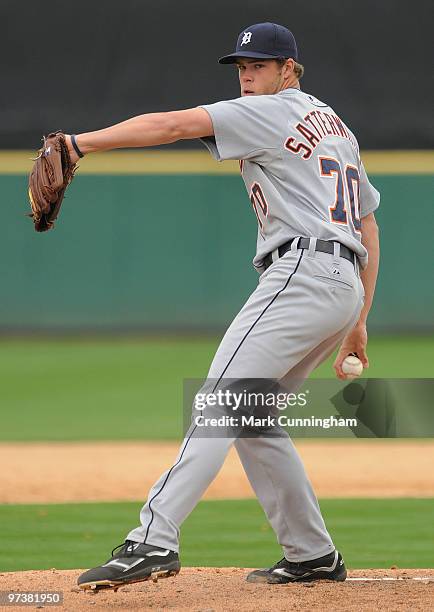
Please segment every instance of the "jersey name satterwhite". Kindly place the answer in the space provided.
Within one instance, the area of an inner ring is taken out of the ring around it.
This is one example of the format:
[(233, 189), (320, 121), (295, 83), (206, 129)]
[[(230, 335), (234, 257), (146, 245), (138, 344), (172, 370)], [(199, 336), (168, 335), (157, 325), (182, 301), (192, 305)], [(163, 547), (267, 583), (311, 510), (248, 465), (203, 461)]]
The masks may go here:
[(376, 209), (379, 203), (379, 194), (369, 181), (362, 163), (356, 138), (333, 109), (313, 96), (292, 87), (274, 95), (247, 96), (204, 106), (212, 119), (215, 137), (202, 139), (216, 160), (239, 159), (241, 171), (252, 206), (258, 221), (257, 251), (252, 263), (260, 273), (263, 269), (263, 260), (266, 255), (288, 240), (297, 236), (310, 237), (337, 241), (347, 246), (357, 254), (363, 268), (367, 262), (367, 253), (361, 242), (361, 219)]

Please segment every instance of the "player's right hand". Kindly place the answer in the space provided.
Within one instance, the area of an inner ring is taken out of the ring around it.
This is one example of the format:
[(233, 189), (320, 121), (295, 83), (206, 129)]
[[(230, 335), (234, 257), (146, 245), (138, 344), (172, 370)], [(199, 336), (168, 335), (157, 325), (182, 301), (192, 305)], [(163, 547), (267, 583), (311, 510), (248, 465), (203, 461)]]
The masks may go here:
[(365, 369), (369, 367), (369, 361), (366, 351), (367, 341), (368, 339), (366, 325), (358, 323), (344, 338), (333, 365), (337, 377), (342, 380), (347, 380), (347, 376), (342, 370), (342, 364), (344, 360), (349, 354), (354, 353), (361, 361)]

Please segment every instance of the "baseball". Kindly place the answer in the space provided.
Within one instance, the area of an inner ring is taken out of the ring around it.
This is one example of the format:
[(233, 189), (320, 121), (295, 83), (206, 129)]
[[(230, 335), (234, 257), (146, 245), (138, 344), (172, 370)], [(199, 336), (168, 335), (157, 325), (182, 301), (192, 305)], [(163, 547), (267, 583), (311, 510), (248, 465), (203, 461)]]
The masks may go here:
[(363, 370), (363, 366), (361, 361), (355, 356), (349, 354), (344, 360), (342, 364), (342, 370), (346, 375), (347, 378), (350, 379), (360, 376)]

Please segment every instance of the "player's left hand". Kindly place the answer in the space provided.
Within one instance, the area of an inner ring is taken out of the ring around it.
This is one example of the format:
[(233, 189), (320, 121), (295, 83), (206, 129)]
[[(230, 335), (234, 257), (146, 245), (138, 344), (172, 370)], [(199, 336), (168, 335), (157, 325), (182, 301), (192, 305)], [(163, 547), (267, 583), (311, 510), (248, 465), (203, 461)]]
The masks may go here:
[(66, 189), (72, 181), (77, 165), (71, 157), (65, 135), (61, 130), (51, 133), (43, 139), (43, 144), (35, 160), (29, 177), (28, 192), (30, 205), (32, 211), (30, 215), (33, 219), (35, 230), (39, 232), (45, 232), (52, 228), (59, 214)]
[(346, 380), (347, 378), (346, 374), (342, 371), (342, 364), (344, 360), (349, 354), (354, 353), (361, 361), (365, 369), (369, 367), (369, 362), (366, 351), (367, 341), (368, 337), (367, 334), (366, 325), (358, 323), (344, 338), (333, 365), (337, 377), (342, 380)]

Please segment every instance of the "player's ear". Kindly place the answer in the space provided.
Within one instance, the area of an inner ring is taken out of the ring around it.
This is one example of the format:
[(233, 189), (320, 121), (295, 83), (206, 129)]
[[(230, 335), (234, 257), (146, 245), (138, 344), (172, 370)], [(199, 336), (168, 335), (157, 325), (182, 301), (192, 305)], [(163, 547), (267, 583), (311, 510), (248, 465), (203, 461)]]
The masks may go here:
[(294, 59), (290, 58), (289, 57), (286, 61), (285, 65), (283, 66), (284, 70), (284, 78), (288, 78), (294, 73), (295, 63)]

